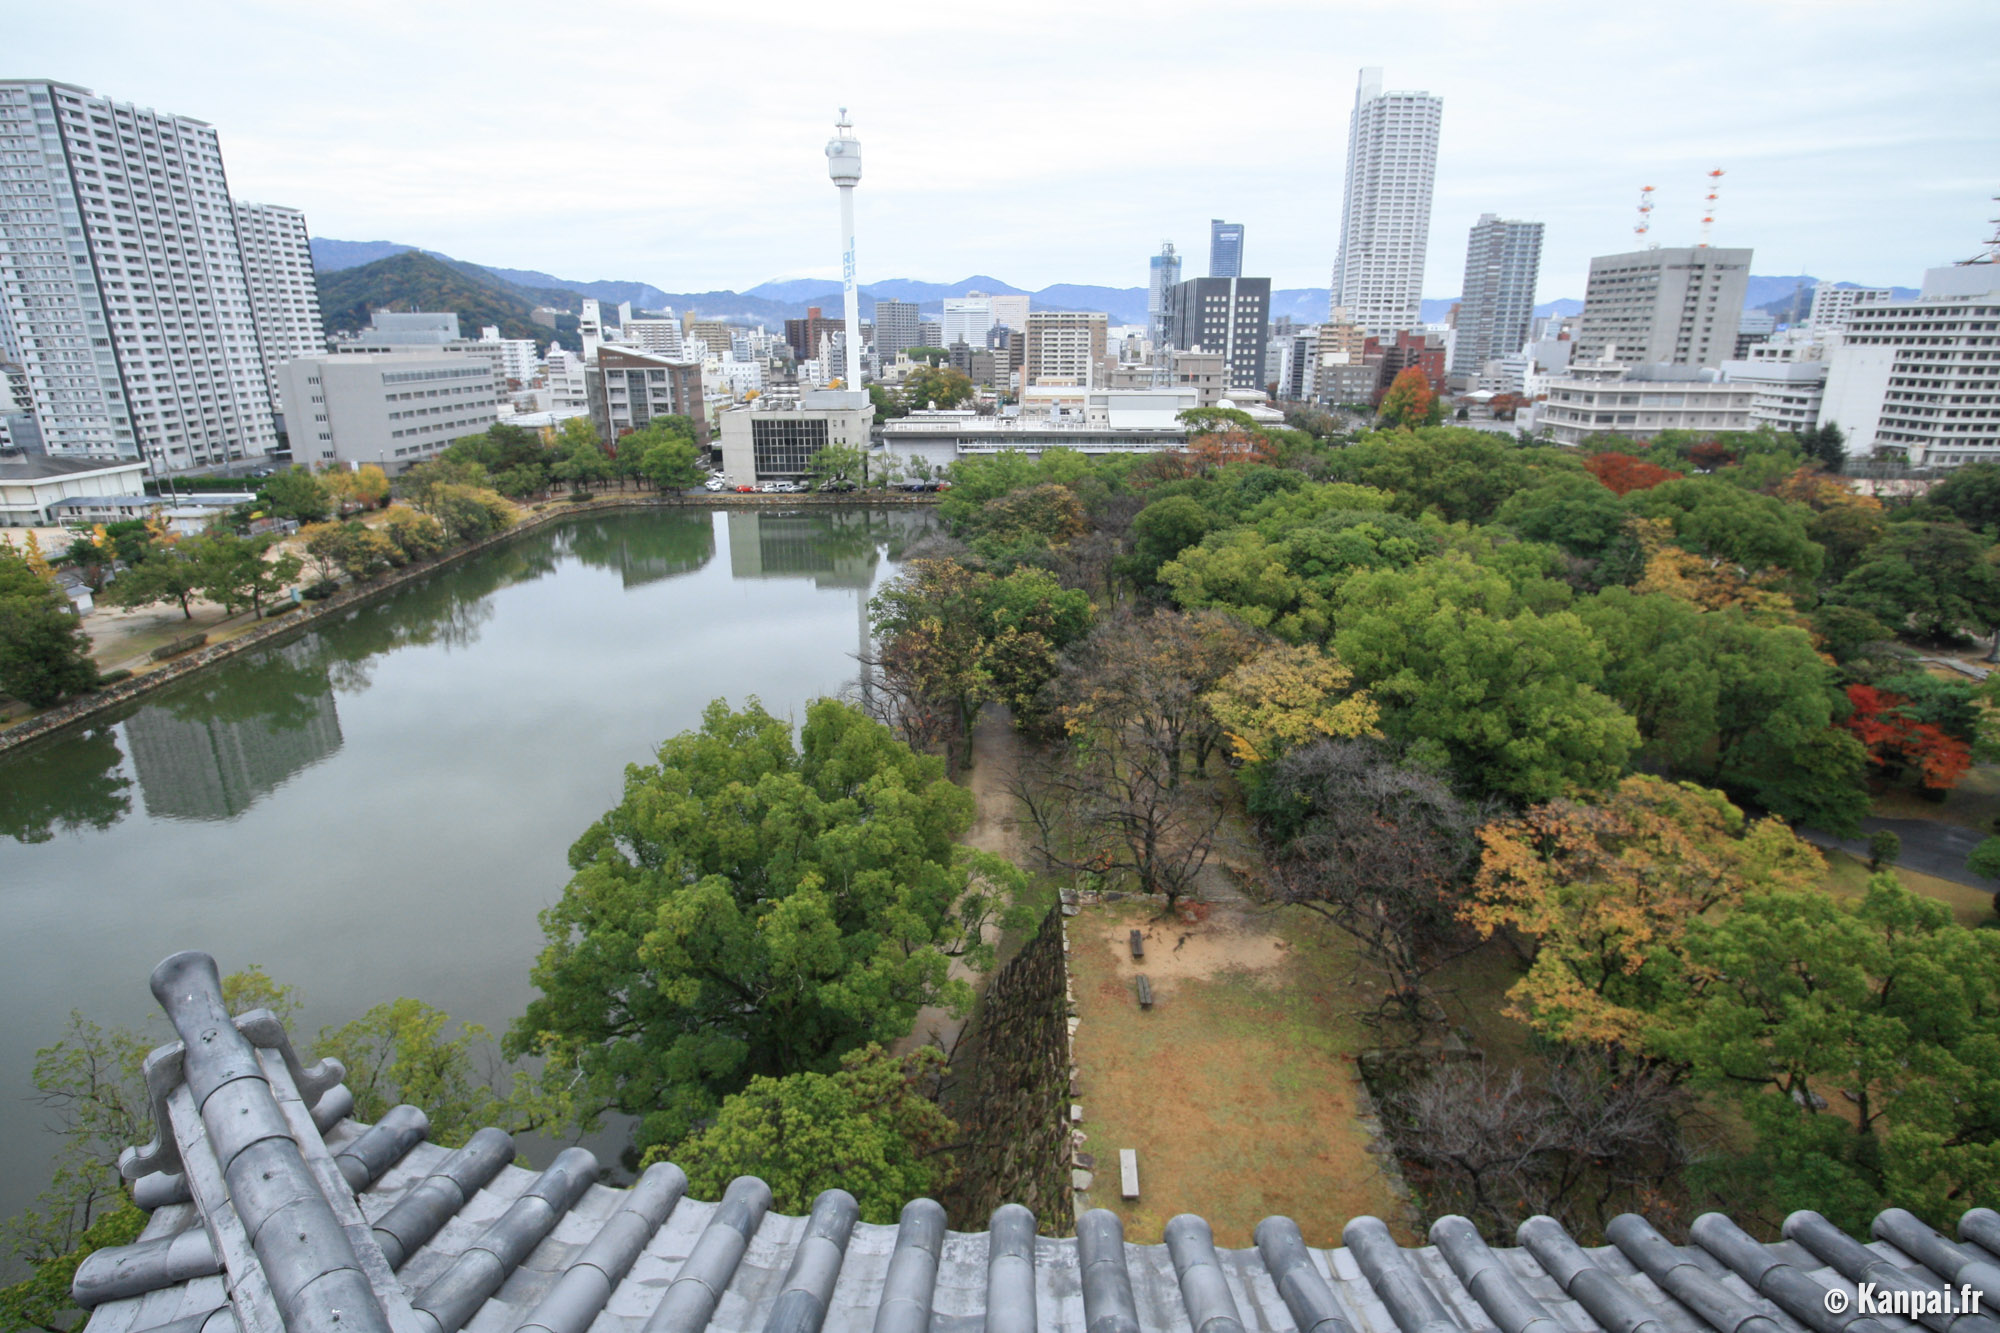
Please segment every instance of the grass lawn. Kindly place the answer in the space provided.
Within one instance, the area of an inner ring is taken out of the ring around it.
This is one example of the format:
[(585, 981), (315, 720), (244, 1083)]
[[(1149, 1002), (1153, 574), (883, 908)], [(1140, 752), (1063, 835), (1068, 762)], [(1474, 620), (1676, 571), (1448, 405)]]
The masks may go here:
[[(1358, 1114), (1360, 1085), (1352, 1057), (1378, 1039), (1354, 1014), (1370, 1005), (1367, 989), (1354, 983), (1352, 954), (1342, 938), (1304, 913), (1219, 906), (1199, 925), (1161, 919), (1149, 904), (1109, 904), (1068, 919), (1072, 980), (1081, 1021), (1075, 1039), (1087, 1151), (1096, 1156), (1095, 1184), (1078, 1207), (1105, 1206), (1121, 1214), (1129, 1241), (1157, 1244), (1170, 1217), (1197, 1210), (1209, 1220), (1219, 1246), (1248, 1247), (1256, 1222), (1275, 1213), (1295, 1218), (1312, 1246), (1337, 1245), (1340, 1226), (1358, 1213), (1380, 1216), (1409, 1244), (1401, 1202), (1384, 1176)], [(1120, 1200), (1119, 1149), (1137, 1150), (1141, 1198), (1131, 1203)], [(1157, 997), (1150, 1012), (1137, 1008), (1135, 977), (1143, 970)], [(1135, 927), (1146, 934), (1146, 960), (1136, 965), (1129, 955), (1128, 932)]]
[[(1905, 887), (1914, 893), (1941, 901), (1950, 907), (1956, 920), (1962, 925), (1974, 927), (1993, 914), (1994, 895), (1986, 891), (1898, 866), (1893, 871)], [(1840, 899), (1857, 899), (1864, 894), (1869, 873), (1865, 861), (1841, 850), (1821, 849), (1830, 870), (1824, 882), (1831, 893)]]
[(1930, 820), (1976, 830), (1985, 835), (2000, 831), (1994, 820), (2000, 817), (2000, 765), (1978, 765), (1968, 770), (1942, 801), (1933, 801), (1909, 787), (1893, 787), (1877, 795), (1868, 813), (1877, 817)]

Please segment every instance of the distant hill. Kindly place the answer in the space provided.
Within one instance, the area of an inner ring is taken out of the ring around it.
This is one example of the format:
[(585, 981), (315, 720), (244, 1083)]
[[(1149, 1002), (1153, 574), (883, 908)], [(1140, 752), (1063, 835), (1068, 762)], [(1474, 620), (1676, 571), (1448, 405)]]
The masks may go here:
[(474, 265), (442, 260), (420, 250), (407, 249), (362, 265), (316, 274), (323, 321), (328, 332), (358, 332), (369, 327), (373, 309), (457, 312), (464, 336), (477, 337), (484, 326), (498, 326), (502, 337), (557, 341), (573, 350), (581, 350), (574, 316), (559, 319), (557, 332), (531, 322), (531, 311), (569, 293), (517, 287)]
[(384, 241), (346, 241), (312, 236), (310, 240), (310, 250), (314, 268), (317, 273), (326, 273), (371, 263), (392, 255), (420, 248), (409, 244)]

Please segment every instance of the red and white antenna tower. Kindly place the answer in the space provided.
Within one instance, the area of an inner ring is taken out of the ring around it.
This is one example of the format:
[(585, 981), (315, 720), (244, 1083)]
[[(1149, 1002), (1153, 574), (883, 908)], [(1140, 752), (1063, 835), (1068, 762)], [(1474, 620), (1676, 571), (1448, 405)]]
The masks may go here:
[(1637, 210), (1637, 221), (1633, 229), (1636, 236), (1643, 241), (1648, 235), (1651, 225), (1651, 214), (1654, 208), (1653, 198), (1655, 187), (1648, 185), (1641, 188)]
[(1707, 192), (1704, 197), (1700, 241), (1700, 248), (1709, 248), (1711, 231), (1717, 204), (1720, 178), (1725, 174), (1722, 169), (1715, 169), (1706, 173), (1708, 181)]

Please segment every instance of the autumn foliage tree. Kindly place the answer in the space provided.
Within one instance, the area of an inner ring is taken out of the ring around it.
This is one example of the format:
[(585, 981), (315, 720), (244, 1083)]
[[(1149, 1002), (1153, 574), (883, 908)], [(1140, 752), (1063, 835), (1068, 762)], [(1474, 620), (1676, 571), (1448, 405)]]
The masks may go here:
[(1727, 446), (1716, 440), (1699, 441), (1688, 448), (1688, 458), (1691, 465), (1699, 472), (1705, 473), (1712, 472), (1735, 461), (1735, 455)]
[(1775, 816), (1751, 822), (1719, 792), (1635, 774), (1597, 805), (1558, 799), (1480, 829), (1481, 864), (1465, 919), (1485, 937), (1504, 929), (1532, 958), (1528, 972), (1508, 992), (1513, 1012), (1544, 1037), (1642, 1058), (1663, 1003), (1689, 986), (1692, 973), (1686, 940), (1689, 924), (1713, 909), (1735, 905), (1753, 888), (1812, 888), (1825, 870), (1820, 855)]
[(1937, 792), (1951, 789), (1970, 767), (1971, 753), (1967, 743), (1916, 716), (1908, 698), (1867, 684), (1850, 684), (1845, 691), (1854, 711), (1841, 725), (1865, 745), (1870, 763), (1892, 778), (1914, 773), (1923, 787)]
[(1431, 423), (1436, 398), (1427, 378), (1419, 367), (1412, 366), (1398, 372), (1378, 407), (1378, 425), (1389, 429), (1417, 427)]
[(1683, 473), (1658, 466), (1624, 453), (1608, 452), (1588, 456), (1583, 465), (1605, 486), (1621, 497), (1634, 491), (1646, 489), (1664, 482), (1681, 478)]

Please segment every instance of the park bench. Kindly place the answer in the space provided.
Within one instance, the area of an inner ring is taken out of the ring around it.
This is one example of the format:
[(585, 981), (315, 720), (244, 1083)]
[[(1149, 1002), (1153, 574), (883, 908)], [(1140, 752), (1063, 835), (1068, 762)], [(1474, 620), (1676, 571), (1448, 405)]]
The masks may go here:
[(1132, 958), (1136, 961), (1143, 961), (1145, 955), (1143, 934), (1139, 929), (1132, 929), (1129, 935), (1129, 944)]
[(1127, 1148), (1119, 1151), (1122, 1199), (1130, 1201), (1139, 1199), (1140, 1195), (1136, 1157), (1136, 1150)]
[(1153, 994), (1149, 979), (1142, 974), (1137, 977), (1137, 992), (1139, 1005), (1143, 1009), (1150, 1009), (1153, 1004)]

